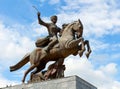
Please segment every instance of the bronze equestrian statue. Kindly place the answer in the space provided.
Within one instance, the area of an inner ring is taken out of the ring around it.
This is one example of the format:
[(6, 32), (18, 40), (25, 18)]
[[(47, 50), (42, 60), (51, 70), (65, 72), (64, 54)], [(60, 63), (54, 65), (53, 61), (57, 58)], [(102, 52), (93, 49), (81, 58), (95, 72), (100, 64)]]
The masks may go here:
[[(26, 70), (22, 80), (22, 82), (24, 82), (26, 77), (29, 72), (36, 68), (36, 70), (35, 70), (30, 74), (32, 75), (37, 73), (44, 69), (46, 65), (49, 61), (58, 61), (58, 65), (61, 66), (63, 65), (64, 59), (70, 55), (75, 55), (79, 54), (81, 58), (81, 55), (82, 57), (84, 50), (85, 52), (85, 45), (87, 45), (87, 52), (86, 56), (89, 57), (89, 55), (91, 52), (90, 46), (89, 45), (89, 41), (85, 40), (84, 42), (84, 39), (82, 37), (83, 30), (83, 26), (80, 20), (76, 21), (75, 21), (67, 25), (64, 29), (61, 36), (58, 40), (58, 43), (53, 46), (53, 48), (51, 48), (47, 54), (43, 58), (42, 54), (43, 56), (45, 52), (44, 53), (44, 48), (40, 47), (39, 47), (35, 49), (30, 53), (25, 55), (22, 60), (15, 65), (10, 67), (10, 71), (14, 71), (17, 70), (23, 66), (27, 63), (30, 62), (31, 64), (31, 66)], [(79, 44), (80, 43), (82, 44)]]

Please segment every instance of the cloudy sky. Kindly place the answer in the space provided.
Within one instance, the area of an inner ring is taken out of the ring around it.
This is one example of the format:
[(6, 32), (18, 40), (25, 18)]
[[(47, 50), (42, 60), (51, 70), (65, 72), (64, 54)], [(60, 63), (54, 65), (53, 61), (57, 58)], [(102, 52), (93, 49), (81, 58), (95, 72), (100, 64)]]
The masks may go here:
[(120, 52), (120, 4), (119, 0), (0, 0), (0, 87), (4, 87), (8, 85), (20, 84), (23, 76), (24, 71), (29, 67), (29, 64), (28, 64), (19, 70), (11, 73), (9, 70), (9, 66), (13, 65), (19, 61), (27, 52), (31, 52), (35, 47), (34, 43), (38, 37), (44, 37), (48, 35), (46, 28), (42, 26), (38, 25), (37, 18), (37, 11), (31, 6), (36, 6), (41, 13), (41, 18), (47, 22), (51, 21), (49, 20), (50, 16), (55, 15), (59, 16), (58, 17), (58, 21), (57, 26), (61, 27), (63, 23), (69, 23), (76, 20), (81, 19), (82, 22), (84, 26), (84, 31), (83, 35), (85, 39), (89, 40), (92, 49), (92, 53), (88, 61), (84, 55), (81, 59), (78, 55), (76, 56), (70, 56), (66, 58), (65, 63), (66, 67), (65, 76), (69, 76), (76, 75), (96, 86), (99, 89), (119, 89), (120, 87)]

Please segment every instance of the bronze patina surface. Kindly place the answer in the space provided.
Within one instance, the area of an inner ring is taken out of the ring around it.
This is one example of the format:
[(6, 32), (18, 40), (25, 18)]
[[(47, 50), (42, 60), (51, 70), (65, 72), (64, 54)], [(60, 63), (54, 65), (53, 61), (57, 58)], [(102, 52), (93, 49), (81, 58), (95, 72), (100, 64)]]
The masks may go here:
[[(78, 53), (81, 58), (86, 49), (85, 50), (85, 45), (87, 49), (86, 56), (88, 58), (91, 52), (91, 47), (90, 49), (89, 41), (84, 39), (82, 36), (83, 32), (83, 26), (81, 21), (79, 20), (66, 24), (61, 25), (63, 26), (62, 29), (56, 26), (57, 18), (57, 16), (52, 16), (51, 19), (51, 23), (47, 23), (43, 21), (40, 17), (40, 12), (37, 13), (38, 19), (38, 23), (46, 27), (48, 30), (49, 35), (48, 36), (44, 38), (40, 38), (35, 42), (36, 46), (36, 47), (31, 53), (27, 53), (18, 63), (12, 66), (10, 66), (10, 71), (14, 71), (19, 69), (27, 63), (30, 62), (31, 64), (31, 66), (26, 70), (22, 80), (22, 82), (25, 82), (25, 79), (28, 73), (31, 72), (30, 79), (30, 81), (28, 82), (43, 81), (49, 79), (59, 78), (64, 77), (64, 75), (65, 65), (63, 65), (65, 58), (69, 56), (70, 55), (74, 55), (75, 57)], [(44, 69), (46, 65), (49, 61), (55, 61), (55, 63), (51, 64), (46, 71), (43, 72), (42, 70)], [(60, 36), (56, 34), (60, 33)], [(30, 71), (35, 70), (32, 72)]]

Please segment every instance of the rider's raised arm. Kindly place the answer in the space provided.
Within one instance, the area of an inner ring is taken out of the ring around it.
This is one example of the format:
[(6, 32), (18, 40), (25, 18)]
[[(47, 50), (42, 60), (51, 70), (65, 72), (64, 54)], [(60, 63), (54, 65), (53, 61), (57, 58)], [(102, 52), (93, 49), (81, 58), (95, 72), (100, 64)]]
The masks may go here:
[(41, 25), (48, 27), (48, 23), (45, 23), (40, 17), (40, 12), (37, 13), (38, 17), (38, 23)]

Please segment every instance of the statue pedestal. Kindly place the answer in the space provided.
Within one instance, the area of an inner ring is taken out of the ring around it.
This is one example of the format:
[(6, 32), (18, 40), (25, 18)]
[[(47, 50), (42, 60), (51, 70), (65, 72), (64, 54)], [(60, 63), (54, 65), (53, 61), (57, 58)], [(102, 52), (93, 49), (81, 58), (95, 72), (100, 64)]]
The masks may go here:
[(34, 83), (25, 84), (17, 85), (11, 87), (1, 88), (4, 89), (98, 89), (96, 87), (82, 79), (77, 76), (72, 76), (68, 77), (57, 79), (40, 82)]

